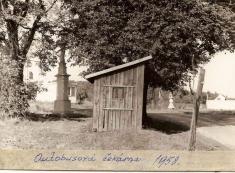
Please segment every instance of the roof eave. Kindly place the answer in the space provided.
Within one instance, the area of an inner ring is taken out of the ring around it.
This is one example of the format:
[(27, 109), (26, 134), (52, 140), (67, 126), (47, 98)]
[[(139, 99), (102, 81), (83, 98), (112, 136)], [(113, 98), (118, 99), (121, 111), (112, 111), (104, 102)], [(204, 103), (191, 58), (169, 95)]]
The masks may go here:
[(106, 74), (114, 71), (119, 70), (132, 66), (142, 63), (144, 63), (149, 60), (153, 58), (152, 57), (151, 55), (146, 57), (145, 57), (131, 62), (120, 65), (113, 67), (97, 72), (90, 74), (85, 76), (85, 80), (86, 78), (89, 82), (93, 83), (94, 82), (94, 78), (98, 77), (98, 76)]

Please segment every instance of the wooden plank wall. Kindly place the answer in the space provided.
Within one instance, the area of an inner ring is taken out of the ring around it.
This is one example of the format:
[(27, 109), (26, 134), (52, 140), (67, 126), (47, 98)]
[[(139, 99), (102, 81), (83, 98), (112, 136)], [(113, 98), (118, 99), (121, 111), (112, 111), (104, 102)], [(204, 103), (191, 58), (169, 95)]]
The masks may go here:
[[(94, 83), (94, 97), (93, 120), (93, 128), (99, 131), (104, 131), (123, 130), (132, 128), (136, 129), (140, 129), (142, 126), (142, 117), (144, 81), (144, 65), (140, 64), (139, 66), (131, 67), (123, 71), (118, 71), (115, 73), (109, 74), (96, 79)], [(125, 108), (133, 108), (131, 109), (113, 109), (111, 105), (112, 104), (110, 100), (105, 100), (106, 97), (110, 98), (112, 93), (112, 86), (130, 86), (125, 91), (125, 103), (124, 101)]]

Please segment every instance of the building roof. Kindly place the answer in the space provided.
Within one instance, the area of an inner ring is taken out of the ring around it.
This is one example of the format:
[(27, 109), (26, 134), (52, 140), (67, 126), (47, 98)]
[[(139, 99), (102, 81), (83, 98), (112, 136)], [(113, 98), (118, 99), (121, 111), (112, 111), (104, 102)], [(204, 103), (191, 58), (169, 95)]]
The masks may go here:
[(100, 71), (87, 75), (85, 77), (87, 80), (92, 81), (92, 79), (101, 75), (109, 73), (115, 71), (126, 68), (132, 66), (145, 62), (153, 58), (152, 57), (151, 55), (134, 61), (131, 61), (131, 62), (116, 66)]

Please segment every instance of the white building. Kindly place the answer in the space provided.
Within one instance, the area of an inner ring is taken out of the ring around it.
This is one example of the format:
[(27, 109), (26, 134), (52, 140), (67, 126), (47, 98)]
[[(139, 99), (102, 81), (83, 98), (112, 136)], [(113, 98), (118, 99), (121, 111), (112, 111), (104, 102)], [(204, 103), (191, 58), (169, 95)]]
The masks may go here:
[(207, 108), (207, 109), (216, 110), (235, 110), (235, 99), (233, 98), (229, 98), (225, 96), (220, 94), (221, 95), (217, 96), (214, 100), (207, 100), (206, 104)]
[[(57, 86), (56, 79), (55, 75), (57, 74), (57, 67), (53, 68), (52, 71), (46, 73), (41, 70), (39, 61), (36, 59), (32, 59), (27, 61), (25, 66), (24, 69), (24, 81), (27, 82), (35, 82), (45, 89), (45, 91), (41, 92), (38, 93), (36, 97), (36, 101), (47, 102), (54, 102), (56, 98), (56, 88)], [(69, 98), (72, 104), (73, 103), (77, 103), (77, 93), (78, 83), (75, 81), (81, 80), (85, 80), (80, 76), (77, 75), (86, 68), (82, 67), (69, 67), (68, 70), (68, 74), (71, 74), (70, 79), (74, 79), (69, 81)]]

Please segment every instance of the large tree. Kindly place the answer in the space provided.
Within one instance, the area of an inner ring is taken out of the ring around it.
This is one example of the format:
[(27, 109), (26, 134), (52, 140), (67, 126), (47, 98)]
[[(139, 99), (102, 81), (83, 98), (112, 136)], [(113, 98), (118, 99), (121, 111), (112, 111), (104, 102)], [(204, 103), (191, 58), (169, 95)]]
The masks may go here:
[[(121, 0), (68, 0), (72, 14), (77, 16), (72, 22), (72, 32), (70, 46), (80, 48), (76, 50), (80, 56), (75, 57), (74, 60), (80, 62), (81, 57), (87, 57), (87, 62), (89, 66), (87, 73), (97, 71), (127, 62), (144, 57), (151, 54), (154, 58), (150, 61), (148, 75), (148, 82), (145, 83), (146, 87), (151, 86), (173, 91), (183, 86), (192, 79), (189, 74), (195, 74), (200, 65), (209, 61), (216, 52), (226, 50), (233, 50), (233, 41), (229, 32), (231, 16), (231, 11), (225, 10), (219, 6), (214, 5), (196, 0)], [(146, 117), (145, 115), (142, 120), (145, 124)], [(144, 111), (146, 111), (146, 104), (144, 104)]]
[(210, 4), (211, 5), (218, 4), (220, 8), (222, 8), (226, 9), (226, 11), (232, 10), (231, 11), (233, 12), (229, 14), (227, 13), (224, 14), (224, 11), (217, 8), (218, 9), (218, 13), (221, 13), (221, 15), (227, 15), (227, 16), (230, 20), (224, 22), (226, 22), (225, 24), (228, 30), (230, 35), (232, 38), (233, 45), (235, 46), (235, 1), (233, 0), (207, 0)]
[(63, 44), (62, 38), (66, 17), (62, 1), (56, 0), (0, 0), (0, 46), (1, 56), (0, 61), (1, 65), (0, 74), (0, 80), (6, 83), (0, 83), (0, 112), (5, 112), (8, 114), (16, 116), (21, 114), (26, 110), (30, 93), (29, 86), (25, 85), (23, 80), (24, 70), (24, 66), (28, 59), (30, 59), (35, 56), (39, 58), (42, 70), (46, 71), (50, 69), (50, 65), (54, 65), (57, 61), (56, 48)]
[(173, 90), (183, 85), (189, 80), (188, 74), (196, 70), (199, 65), (209, 61), (214, 53), (227, 49), (232, 51), (232, 41), (226, 29), (226, 15), (218, 15), (214, 6), (194, 0), (182, 0), (178, 1), (162, 0), (158, 1), (152, 0), (82, 0), (78, 1), (69, 0), (72, 5), (71, 11), (78, 16), (76, 20), (73, 20), (74, 24), (73, 33), (76, 37), (73, 40), (74, 47), (79, 47), (79, 53), (87, 57), (87, 61), (89, 65), (88, 73), (100, 70), (124, 63), (126, 61), (131, 61), (152, 54), (154, 58), (151, 62), (151, 73), (149, 73), (149, 84), (155, 87), (160, 87), (169, 90)]
[(31, 0), (0, 0), (0, 21), (1, 25), (0, 34), (0, 42), (2, 47), (8, 48), (8, 56), (9, 60), (17, 62), (17, 72), (14, 77), (15, 77), (16, 83), (23, 83), (23, 68), (25, 63), (27, 59), (27, 55), (34, 40), (37, 33), (40, 29), (48, 27), (48, 21), (44, 19), (47, 17), (48, 13), (55, 4), (57, 0), (44, 1), (42, 0), (33, 1)]

